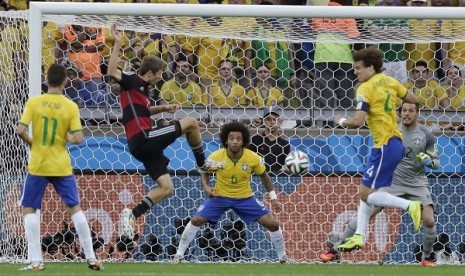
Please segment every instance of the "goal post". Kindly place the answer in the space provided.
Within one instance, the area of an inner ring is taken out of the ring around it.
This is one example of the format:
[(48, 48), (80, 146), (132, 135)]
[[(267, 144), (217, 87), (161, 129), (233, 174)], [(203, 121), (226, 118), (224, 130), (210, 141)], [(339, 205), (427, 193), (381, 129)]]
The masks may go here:
[[(216, 38), (221, 46), (232, 40), (273, 42), (275, 51), (285, 41), (293, 58), (309, 44), (334, 42), (331, 37), (320, 37), (309, 31), (308, 22), (313, 18), (365, 18), (360, 36), (344, 38), (347, 44), (408, 43), (452, 43), (465, 41), (465, 31), (448, 35), (438, 32), (431, 36), (426, 32), (393, 34), (382, 30), (375, 35), (366, 30), (370, 19), (420, 19), (465, 20), (465, 8), (407, 7), (345, 7), (308, 6), (144, 4), (31, 2), (29, 12), (0, 13), (2, 19), (16, 17), (28, 22), (29, 39), (21, 38), (21, 45), (28, 45), (28, 97), (41, 94), (44, 39), (61, 40), (52, 36), (43, 37), (43, 22), (57, 23), (57, 29), (62, 30), (68, 25), (108, 28), (115, 22), (118, 29), (132, 33), (154, 33), (148, 40), (161, 41), (160, 35)], [(170, 160), (170, 171), (175, 187), (174, 195), (152, 209), (136, 226), (141, 238), (134, 243), (125, 243), (118, 240), (121, 228), (119, 214), (123, 208), (136, 205), (150, 188), (156, 185), (145, 173), (143, 166), (129, 154), (120, 121), (121, 113), (117, 104), (87, 105), (80, 103), (80, 112), (85, 122), (92, 121), (84, 127), (86, 142), (69, 148), (79, 188), (83, 209), (95, 232), (94, 240), (99, 258), (111, 261), (126, 259), (137, 261), (148, 260), (169, 261), (185, 220), (193, 215), (204, 199), (199, 177), (194, 173), (195, 163), (187, 141), (182, 137), (164, 152)], [(324, 71), (316, 68), (307, 69), (303, 64), (295, 84), (280, 87), (288, 103), (281, 105), (282, 133), (290, 140), (291, 148), (306, 152), (310, 162), (309, 174), (304, 176), (277, 175), (272, 177), (285, 210), (277, 215), (283, 229), (288, 256), (300, 262), (316, 262), (320, 253), (326, 250), (326, 236), (332, 232), (341, 233), (349, 220), (356, 212), (359, 201), (358, 186), (372, 142), (366, 129), (344, 130), (334, 128), (329, 124), (334, 114), (354, 114), (353, 106), (317, 106), (314, 98), (305, 101), (303, 96), (324, 88), (314, 75)], [(440, 169), (427, 172), (435, 200), (438, 220), (438, 233), (448, 233), (452, 250), (458, 252), (465, 229), (465, 212), (461, 197), (464, 193), (463, 132), (440, 129), (437, 135), (442, 165)], [(237, 261), (258, 262), (277, 261), (277, 257), (265, 231), (255, 223), (244, 227), (233, 212), (227, 212), (217, 225), (202, 228), (188, 252), (191, 261)], [(367, 246), (363, 251), (343, 255), (343, 260), (350, 262), (375, 262), (412, 263), (414, 246), (421, 243), (421, 236), (412, 232), (408, 217), (396, 210), (386, 210), (370, 223)], [(260, 123), (266, 105), (256, 106), (237, 105), (233, 107), (215, 106), (211, 103), (206, 105), (185, 105), (179, 112), (162, 118), (167, 119), (194, 116), (201, 120), (206, 117), (218, 120), (216, 125), (207, 124), (201, 129), (207, 155), (219, 147), (219, 126), (227, 120), (237, 119), (250, 123), (252, 135), (262, 131)], [(73, 240), (72, 226), (65, 222), (67, 215), (56, 194), (48, 189), (43, 207), (42, 240), (47, 260), (63, 260), (68, 256), (61, 252), (67, 238)], [(0, 222), (8, 228), (0, 237), (14, 233), (22, 237), (20, 209), (17, 205), (20, 183), (26, 171), (16, 164), (6, 168), (0, 166)], [(447, 123), (459, 127), (464, 125), (465, 108), (446, 109), (437, 106), (421, 110), (421, 121)], [(9, 236), (0, 243), (0, 260), (22, 260), (26, 252), (17, 252)], [(22, 144), (14, 142), (14, 130), (6, 135), (0, 135), (0, 155), (11, 149), (13, 154), (24, 156)], [(211, 29), (208, 24), (191, 24), (190, 17), (200, 21), (215, 17), (239, 19)], [(252, 177), (252, 184), (257, 197), (269, 205), (268, 198), (259, 177)], [(248, 22), (262, 20), (274, 27), (270, 33), (252, 31)], [(166, 43), (177, 51), (193, 51), (194, 47), (180, 38)], [(0, 116), (1, 132), (16, 119), (10, 115), (6, 121)], [(247, 82), (257, 81), (258, 68), (252, 67), (254, 74), (244, 76)], [(79, 257), (79, 249), (73, 244), (67, 249)], [(201, 83), (200, 69), (195, 67), (199, 87)], [(219, 63), (221, 53), (209, 58)], [(167, 47), (161, 44), (151, 44), (154, 49)], [(209, 84), (204, 93), (213, 93)], [(13, 239), (20, 244), (25, 242), (19, 239)], [(193, 54), (200, 59), (200, 51)], [(282, 70), (275, 65), (276, 72)]]

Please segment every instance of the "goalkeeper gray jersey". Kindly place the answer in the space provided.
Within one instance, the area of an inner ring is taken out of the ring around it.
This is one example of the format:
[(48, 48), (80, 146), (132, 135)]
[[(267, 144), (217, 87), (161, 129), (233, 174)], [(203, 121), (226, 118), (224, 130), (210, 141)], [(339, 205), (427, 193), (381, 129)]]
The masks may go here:
[(436, 164), (439, 164), (439, 160), (436, 148), (436, 139), (430, 129), (422, 125), (418, 125), (414, 130), (408, 130), (400, 123), (399, 128), (402, 135), (402, 139), (404, 147), (404, 157), (395, 170), (394, 175), (393, 184), (398, 185), (419, 186), (423, 186), (427, 184), (427, 179), (425, 173), (425, 167), (422, 162), (417, 159), (416, 155), (422, 152), (427, 153)]

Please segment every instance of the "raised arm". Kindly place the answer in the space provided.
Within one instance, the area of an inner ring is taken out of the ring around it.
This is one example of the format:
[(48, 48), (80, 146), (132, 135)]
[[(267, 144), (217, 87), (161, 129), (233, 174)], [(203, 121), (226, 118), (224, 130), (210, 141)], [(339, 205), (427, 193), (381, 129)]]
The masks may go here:
[(112, 77), (118, 82), (121, 80), (121, 72), (118, 68), (118, 65), (119, 53), (121, 49), (122, 34), (117, 30), (116, 31), (116, 26), (114, 23), (111, 27), (111, 33), (114, 39), (114, 43), (109, 61), (108, 68), (108, 75)]

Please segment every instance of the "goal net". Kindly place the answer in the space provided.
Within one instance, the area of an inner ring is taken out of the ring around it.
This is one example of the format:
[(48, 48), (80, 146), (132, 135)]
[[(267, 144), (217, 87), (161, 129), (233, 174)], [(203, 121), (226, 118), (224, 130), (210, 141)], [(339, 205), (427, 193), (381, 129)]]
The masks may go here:
[[(91, 226), (95, 251), (102, 260), (165, 261), (172, 259), (184, 227), (205, 198), (190, 147), (182, 137), (165, 150), (175, 189), (174, 195), (151, 209), (136, 225), (138, 235), (133, 241), (121, 237), (120, 212), (126, 207), (134, 207), (156, 183), (147, 175), (143, 165), (129, 155), (117, 97), (111, 92), (120, 88), (105, 75), (113, 41), (108, 28), (114, 23), (123, 33), (123, 45), (119, 60), (120, 70), (135, 71), (144, 56), (155, 55), (167, 62), (163, 79), (151, 92), (152, 104), (176, 103), (182, 106), (178, 113), (153, 117), (155, 123), (191, 116), (199, 119), (207, 155), (219, 148), (219, 127), (229, 120), (240, 120), (249, 125), (252, 136), (263, 134), (263, 113), (270, 108), (280, 114), (280, 134), (290, 141), (291, 148), (306, 152), (310, 159), (309, 174), (292, 176), (274, 169), (270, 172), (284, 210), (276, 214), (283, 230), (288, 256), (299, 262), (316, 262), (320, 253), (327, 250), (326, 242), (330, 233), (340, 234), (357, 211), (359, 201), (358, 186), (372, 142), (367, 129), (347, 130), (335, 128), (332, 122), (334, 114), (352, 114), (357, 81), (352, 69), (352, 51), (369, 46), (380, 47), (385, 53), (385, 72), (396, 77), (417, 94), (421, 107), (419, 121), (435, 130), (442, 166), (437, 170), (427, 172), (435, 207), (438, 234), (445, 233), (450, 238), (448, 243), (437, 242), (435, 249), (448, 248), (458, 256), (465, 248), (462, 237), (465, 232), (463, 166), (464, 144), (463, 139), (465, 92), (463, 81), (458, 86), (447, 66), (454, 65), (465, 74), (465, 24), (463, 8), (277, 6), (75, 3), (31, 3), (31, 10), (0, 12), (0, 109), (0, 261), (23, 261), (27, 255), (19, 199), (25, 176), (28, 150), (15, 134), (15, 128), (26, 99), (46, 91), (45, 73), (52, 63), (66, 64), (69, 80), (64, 93), (79, 105), (86, 138), (84, 143), (69, 148), (81, 198), (81, 205)], [(228, 211), (216, 225), (203, 226), (186, 254), (189, 261), (244, 261), (249, 262), (278, 261), (265, 230), (256, 223), (245, 225), (235, 213)], [(415, 234), (408, 216), (397, 210), (387, 208), (370, 222), (366, 249), (341, 256), (343, 261), (411, 263), (416, 261), (415, 251), (421, 243), (421, 234)], [(79, 260), (83, 257), (71, 220), (57, 194), (49, 186), (41, 208), (42, 251), (47, 260)], [(251, 185), (257, 196), (269, 206), (269, 199), (259, 177), (253, 176)], [(427, 82), (425, 87), (417, 86), (419, 78)], [(281, 160), (285, 153), (281, 151), (273, 160)]]

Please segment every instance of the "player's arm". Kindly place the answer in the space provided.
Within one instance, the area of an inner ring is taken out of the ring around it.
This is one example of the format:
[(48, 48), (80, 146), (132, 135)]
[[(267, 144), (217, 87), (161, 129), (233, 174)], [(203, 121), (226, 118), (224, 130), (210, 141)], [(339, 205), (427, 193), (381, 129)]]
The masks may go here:
[(17, 135), (30, 146), (32, 145), (32, 137), (29, 136), (28, 131), (28, 127), (21, 123), (19, 123), (16, 130)]
[(177, 104), (168, 104), (164, 105), (158, 105), (152, 106), (149, 108), (150, 112), (151, 115), (158, 114), (163, 112), (174, 113), (179, 110), (179, 105)]
[(417, 97), (413, 92), (409, 91), (407, 91), (406, 95), (402, 98), (403, 102), (411, 103), (412, 104), (416, 104), (417, 102)]
[(437, 152), (436, 139), (430, 130), (429, 132), (426, 132), (426, 141), (425, 152), (422, 152), (416, 156), (417, 159), (421, 161), (424, 165), (432, 169), (438, 169), (440, 165), (440, 160)]
[(215, 195), (214, 191), (210, 185), (210, 175), (206, 173), (202, 173), (201, 176), (201, 181), (203, 189), (208, 197), (211, 197), (209, 198), (215, 197)]
[(121, 49), (122, 35), (119, 31), (116, 30), (116, 24), (111, 25), (111, 33), (114, 39), (114, 43), (111, 55), (109, 60), (108, 67), (108, 75), (114, 78), (117, 82), (121, 81), (121, 72), (118, 68), (118, 65), (119, 53)]
[(84, 138), (83, 132), (80, 129), (79, 131), (69, 132), (67, 134), (67, 138), (68, 142), (72, 143), (73, 144), (78, 144), (82, 142)]
[(271, 181), (271, 179), (267, 172), (265, 172), (260, 176), (261, 178), (261, 180), (265, 188), (269, 195), (271, 203), (275, 209), (275, 210), (280, 211), (282, 210), (282, 206), (281, 205), (277, 199), (277, 195), (273, 185)]
[(367, 112), (363, 110), (357, 110), (352, 118), (348, 118), (341, 115), (336, 115), (334, 119), (334, 122), (340, 126), (345, 127), (353, 128), (357, 128), (362, 127), (365, 123), (366, 116)]

